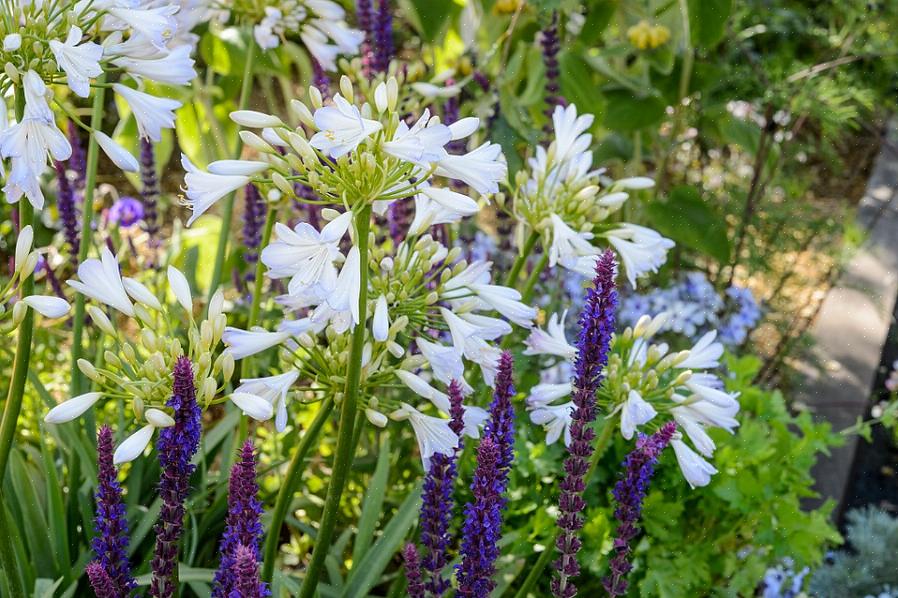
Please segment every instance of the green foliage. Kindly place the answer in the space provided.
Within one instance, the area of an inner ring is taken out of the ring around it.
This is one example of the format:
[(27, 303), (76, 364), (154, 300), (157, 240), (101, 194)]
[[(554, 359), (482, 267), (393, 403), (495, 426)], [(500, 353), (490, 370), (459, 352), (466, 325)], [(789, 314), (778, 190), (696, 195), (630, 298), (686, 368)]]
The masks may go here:
[(828, 562), (814, 573), (810, 583), (810, 591), (821, 598), (833, 598), (847, 596), (877, 595), (887, 585), (898, 588), (898, 571), (895, 566), (895, 555), (898, 550), (898, 520), (886, 513), (872, 508), (854, 510), (848, 513), (847, 538), (852, 551), (838, 551)]
[(694, 187), (684, 186), (673, 187), (666, 202), (656, 201), (648, 206), (648, 216), (653, 226), (660, 232), (681, 245), (708, 255), (722, 264), (727, 263), (730, 257), (730, 244), (722, 217), (716, 211), (713, 205), (702, 198), (699, 190)]

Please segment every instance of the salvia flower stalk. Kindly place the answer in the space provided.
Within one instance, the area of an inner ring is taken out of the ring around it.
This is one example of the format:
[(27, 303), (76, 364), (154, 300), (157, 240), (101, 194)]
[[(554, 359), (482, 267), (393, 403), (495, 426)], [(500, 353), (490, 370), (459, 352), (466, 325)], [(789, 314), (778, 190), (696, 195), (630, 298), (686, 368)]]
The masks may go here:
[(425, 598), (425, 587), (422, 582), (421, 565), (418, 551), (416, 547), (413, 543), (408, 543), (403, 550), (403, 555), (404, 567), (407, 583), (407, 593), (410, 598)]
[(126, 594), (121, 593), (112, 579), (100, 563), (95, 561), (88, 564), (85, 569), (92, 588), (97, 598), (120, 598)]
[(140, 139), (140, 168), (141, 186), (140, 195), (144, 210), (143, 217), (144, 229), (147, 234), (150, 248), (155, 252), (159, 244), (158, 234), (159, 230), (158, 217), (158, 203), (161, 193), (156, 168), (156, 163), (153, 143), (149, 139), (144, 138)]
[(390, 61), (394, 54), (393, 31), (391, 4), (390, 0), (378, 0), (378, 6), (376, 17), (374, 60), (374, 68), (379, 72), (384, 73), (388, 70)]
[(622, 479), (618, 481), (612, 493), (617, 504), (614, 514), (619, 523), (613, 545), (614, 555), (610, 562), (610, 575), (603, 580), (603, 584), (610, 596), (624, 596), (627, 590), (626, 574), (633, 568), (628, 558), (632, 548), (631, 543), (639, 531), (638, 524), (647, 489), (654, 472), (654, 468), (661, 453), (670, 442), (676, 430), (676, 423), (667, 421), (660, 429), (650, 436), (640, 435), (636, 442), (636, 448), (629, 453), (623, 465), (624, 470)]
[(258, 497), (258, 485), (256, 479), (256, 459), (252, 440), (247, 440), (241, 447), (238, 460), (232, 467), (229, 480), (228, 511), (226, 526), (220, 545), (220, 565), (215, 575), (212, 596), (216, 598), (228, 598), (237, 586), (237, 576), (234, 572), (238, 562), (238, 548), (250, 550), (256, 560), (260, 558), (259, 546), (262, 533), (261, 517), (262, 511), (262, 504)]
[[(560, 71), (558, 59), (558, 53), (560, 48), (558, 11), (553, 11), (551, 23), (541, 32), (540, 42), (542, 47), (543, 62), (545, 67), (546, 84), (545, 88), (546, 92), (545, 101), (547, 105), (546, 115), (550, 120), (556, 106), (564, 106), (565, 102), (560, 93)], [(551, 126), (547, 124), (547, 130), (551, 132)]]
[(79, 248), (79, 237), (78, 210), (75, 191), (68, 177), (66, 165), (63, 161), (56, 161), (54, 165), (57, 183), (57, 207), (62, 224), (64, 236), (69, 246), (70, 259), (73, 264), (77, 264)]
[(255, 185), (250, 184), (245, 187), (244, 200), (245, 198), (243, 236), (245, 250), (243, 255), (247, 268), (245, 279), (249, 288), (255, 279), (255, 267), (259, 257), (259, 247), (262, 235), (262, 227), (264, 222), (266, 211), (265, 203)]
[(176, 362), (173, 373), (173, 391), (168, 406), (174, 410), (174, 425), (164, 428), (160, 431), (157, 447), (160, 470), (159, 494), (162, 501), (159, 521), (155, 527), (156, 543), (151, 566), (153, 574), (149, 593), (156, 598), (167, 598), (175, 594), (177, 583), (176, 579), (180, 536), (182, 532), (185, 513), (185, 501), (189, 492), (190, 477), (196, 467), (190, 463), (199, 446), (201, 428), (200, 409), (196, 401), (193, 367), (188, 358), (182, 357)]
[[(113, 461), (113, 441), (111, 428), (105, 425), (100, 428), (97, 438), (98, 471), (95, 514), (95, 536), (92, 542), (92, 547), (97, 559), (92, 563), (95, 573), (90, 577), (93, 585), (95, 576), (100, 584), (111, 589), (116, 597), (127, 596), (137, 585), (132, 576), (128, 559), (128, 528), (125, 505), (123, 501), (121, 487), (117, 479), (117, 474)], [(101, 590), (94, 584), (97, 595), (101, 596)], [(98, 568), (102, 569), (103, 575), (99, 575)]]
[(450, 403), (450, 428), (460, 439), (455, 452), (448, 454), (436, 453), (431, 459), (430, 468), (424, 478), (420, 519), (421, 535), (421, 543), (424, 549), (420, 567), (426, 572), (425, 584), (428, 592), (435, 596), (440, 596), (450, 587), (450, 581), (442, 577), (442, 571), (449, 561), (447, 551), (451, 542), (450, 527), (455, 508), (453, 497), (453, 488), (457, 473), (456, 461), (458, 452), (461, 447), (464, 428), (461, 386), (454, 379), (450, 384), (448, 391)]
[(615, 284), (616, 264), (612, 253), (607, 251), (598, 258), (595, 268), (596, 273), (579, 320), (579, 333), (573, 380), (573, 407), (569, 453), (564, 462), (564, 477), (560, 483), (559, 514), (557, 524), (561, 530), (555, 543), (560, 555), (554, 564), (557, 573), (550, 584), (555, 597), (570, 598), (577, 593), (571, 579), (579, 574), (580, 568), (576, 557), (582, 543), (577, 535), (584, 523), (581, 513), (586, 506), (582, 496), (585, 486), (585, 480), (593, 450), (594, 431), (591, 426), (596, 417), (596, 394), (602, 381), (603, 370), (606, 365), (615, 321), (614, 315), (618, 300)]

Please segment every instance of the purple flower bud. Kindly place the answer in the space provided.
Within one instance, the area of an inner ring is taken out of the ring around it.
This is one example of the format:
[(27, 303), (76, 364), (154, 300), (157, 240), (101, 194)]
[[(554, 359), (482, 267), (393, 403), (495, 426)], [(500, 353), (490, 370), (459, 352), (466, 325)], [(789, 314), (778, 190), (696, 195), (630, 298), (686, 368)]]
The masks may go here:
[(580, 331), (577, 343), (578, 354), (574, 364), (573, 395), (574, 411), (572, 416), (570, 452), (564, 463), (565, 475), (560, 484), (559, 510), (560, 514), (557, 523), (561, 531), (555, 544), (561, 555), (554, 563), (557, 574), (550, 584), (555, 597), (570, 598), (576, 594), (576, 587), (569, 578), (578, 576), (580, 570), (576, 555), (582, 543), (577, 535), (584, 523), (580, 514), (586, 505), (582, 497), (585, 486), (585, 478), (594, 449), (592, 442), (595, 434), (591, 426), (596, 416), (596, 395), (603, 378), (603, 369), (607, 363), (618, 298), (614, 283), (615, 265), (613, 253), (607, 250), (596, 262), (596, 275), (588, 292), (579, 320)]
[(649, 483), (654, 473), (654, 467), (661, 453), (669, 443), (676, 429), (675, 422), (666, 422), (653, 436), (640, 435), (636, 442), (636, 448), (629, 453), (623, 465), (625, 469), (621, 480), (617, 482), (612, 493), (618, 505), (614, 513), (619, 523), (613, 546), (614, 554), (610, 562), (611, 574), (602, 581), (610, 596), (624, 596), (628, 586), (626, 576), (632, 567), (628, 557), (631, 550), (631, 542), (639, 531), (638, 524), (643, 503)]
[(248, 546), (240, 545), (235, 548), (235, 561), (232, 568), (232, 574), (234, 578), (234, 587), (226, 598), (263, 598), (271, 594), (260, 580), (257, 551)]
[(158, 200), (160, 196), (160, 189), (157, 176), (154, 149), (151, 141), (141, 136), (140, 143), (140, 156), (141, 198), (143, 205), (143, 215), (144, 229), (148, 236), (150, 248), (154, 251), (160, 245), (157, 237), (159, 229), (158, 220)]
[(449, 561), (447, 551), (451, 541), (450, 525), (455, 509), (453, 490), (457, 475), (456, 462), (458, 449), (461, 445), (461, 438), (464, 427), (463, 417), (462, 394), (460, 385), (454, 380), (449, 385), (451, 428), (459, 437), (459, 446), (454, 455), (435, 454), (431, 457), (430, 468), (424, 479), (420, 517), (421, 543), (424, 549), (424, 556), (421, 568), (427, 572), (426, 588), (433, 596), (441, 596), (450, 586), (449, 580), (442, 577), (442, 571)]
[(69, 120), (67, 130), (67, 136), (72, 149), (71, 155), (68, 161), (68, 166), (75, 174), (75, 187), (78, 192), (84, 190), (86, 179), (86, 156), (80, 135), (78, 126), (73, 122)]
[(154, 555), (151, 562), (152, 576), (150, 595), (159, 598), (168, 598), (174, 595), (175, 589), (173, 577), (176, 573), (179, 540), (182, 532), (185, 511), (184, 502), (189, 492), (190, 477), (196, 467), (189, 462), (198, 449), (201, 430), (201, 412), (196, 400), (192, 364), (187, 357), (181, 356), (174, 366), (172, 396), (166, 405), (174, 410), (175, 425), (160, 430), (157, 445), (157, 451), (161, 471), (158, 491), (162, 501), (159, 520), (155, 528), (156, 540)]
[(357, 0), (356, 5), (356, 15), (358, 28), (365, 34), (359, 50), (362, 62), (363, 73), (366, 78), (370, 78), (374, 59), (372, 51), (373, 47), (373, 13), (371, 0)]
[(558, 33), (558, 12), (553, 10), (552, 20), (549, 26), (541, 32), (540, 40), (545, 68), (546, 80), (546, 95), (545, 100), (547, 105), (546, 114), (550, 121), (546, 128), (551, 131), (551, 117), (555, 107), (567, 105), (564, 99), (560, 94), (560, 85), (559, 80), (560, 74), (559, 63), (557, 58), (560, 48), (560, 41)]
[(244, 245), (246, 249), (243, 254), (244, 260), (248, 267), (245, 279), (249, 288), (255, 279), (255, 267), (259, 257), (259, 246), (261, 242), (262, 230), (264, 223), (266, 208), (258, 189), (252, 184), (245, 186), (245, 200), (243, 234)]
[(395, 200), (388, 208), (387, 217), (390, 235), (397, 246), (405, 237), (414, 215), (413, 208), (413, 202), (410, 198)]
[(98, 465), (95, 516), (95, 536), (92, 542), (92, 548), (97, 557), (95, 563), (108, 579), (108, 583), (114, 591), (113, 596), (127, 596), (137, 585), (131, 574), (128, 558), (128, 528), (125, 505), (123, 501), (121, 487), (117, 479), (117, 473), (113, 463), (113, 438), (111, 429), (105, 425), (100, 428), (97, 437), (97, 449)]
[(391, 6), (389, 0), (379, 0), (374, 34), (375, 44), (374, 62), (373, 66), (376, 71), (384, 73), (388, 71), (390, 60), (394, 57), (393, 31)]
[(237, 548), (241, 547), (251, 550), (255, 559), (260, 559), (259, 545), (263, 531), (260, 519), (262, 514), (262, 502), (257, 498), (258, 488), (256, 477), (256, 460), (252, 440), (247, 440), (241, 447), (239, 459), (232, 467), (229, 480), (228, 509), (226, 527), (221, 540), (219, 552), (221, 556), (219, 568), (215, 575), (212, 596), (216, 598), (227, 598), (236, 587), (236, 579), (233, 573), (233, 569), (237, 560)]
[(492, 578), (495, 572), (495, 562), (499, 555), (498, 542), (501, 536), (502, 510), (505, 502), (502, 493), (505, 489), (503, 482), (503, 474), (499, 466), (501, 448), (491, 435), (484, 435), (477, 450), (477, 464), (471, 485), (474, 501), (466, 504), (464, 511), (464, 523), (462, 535), (461, 554), (462, 560), (456, 571), (458, 586), (457, 596), (478, 598), (490, 595), (496, 584)]
[(134, 198), (129, 196), (121, 196), (110, 208), (108, 214), (109, 221), (116, 224), (120, 227), (125, 228), (131, 227), (144, 217), (144, 208), (141, 202)]
[(67, 176), (65, 163), (57, 160), (54, 164), (58, 189), (57, 194), (57, 206), (63, 227), (64, 235), (69, 246), (71, 262), (77, 264), (80, 244), (79, 233), (79, 220), (74, 189)]
[(515, 392), (513, 381), (513, 358), (511, 352), (505, 351), (500, 357), (495, 380), (495, 387), (490, 408), (490, 419), (486, 425), (485, 434), (492, 436), (500, 449), (500, 456), (499, 467), (506, 472), (511, 466), (513, 461), (514, 441), (514, 422), (515, 414), (511, 399)]
[(410, 598), (425, 598), (425, 588), (421, 578), (421, 570), (418, 552), (414, 544), (408, 543), (403, 551), (404, 566), (407, 582), (407, 593)]
[(319, 62), (313, 57), (311, 59), (313, 75), (312, 84), (318, 89), (321, 94), (323, 99), (327, 100), (331, 97), (330, 86), (330, 80), (326, 72)]
[(120, 598), (126, 595), (116, 588), (115, 584), (102, 565), (95, 561), (88, 564), (85, 569), (92, 587), (97, 598)]

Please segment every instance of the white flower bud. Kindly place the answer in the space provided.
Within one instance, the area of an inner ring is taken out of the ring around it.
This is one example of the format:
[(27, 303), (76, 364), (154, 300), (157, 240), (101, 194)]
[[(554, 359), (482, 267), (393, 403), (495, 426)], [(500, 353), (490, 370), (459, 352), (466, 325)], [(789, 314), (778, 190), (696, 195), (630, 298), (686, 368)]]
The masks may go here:
[(395, 111), (398, 103), (398, 83), (395, 77), (391, 77), (386, 81), (387, 91), (387, 100), (389, 111)]
[(26, 225), (20, 232), (16, 242), (14, 267), (17, 272), (23, 267), (24, 263), (31, 252), (34, 235), (32, 225)]
[(215, 396), (217, 389), (217, 385), (216, 380), (212, 377), (206, 377), (202, 384), (201, 391), (203, 397), (204, 397), (203, 401), (206, 402), (211, 401)]
[(230, 396), (230, 400), (246, 415), (259, 421), (264, 421), (270, 419), (273, 415), (273, 409), (271, 403), (264, 399), (256, 395), (240, 392), (235, 392)]
[(142, 345), (149, 350), (152, 351), (156, 350), (156, 344), (157, 338), (154, 332), (148, 328), (143, 328), (140, 333), (141, 341)]
[(72, 398), (58, 405), (50, 410), (43, 420), (48, 423), (59, 424), (74, 420), (93, 406), (102, 395), (100, 392), (90, 392)]
[(313, 108), (317, 110), (323, 107), (323, 98), (321, 93), (319, 89), (314, 86), (309, 86), (309, 94), (311, 102)]
[(339, 85), (341, 93), (344, 97), (350, 104), (354, 103), (354, 90), (351, 81), (348, 76), (344, 75), (340, 79)]
[(275, 153), (274, 149), (270, 144), (254, 133), (245, 130), (241, 130), (239, 135), (245, 145), (262, 153)]
[(365, 410), (365, 414), (369, 422), (374, 425), (378, 427), (383, 428), (387, 425), (389, 420), (384, 414), (369, 408)]
[(175, 425), (175, 420), (169, 415), (159, 409), (151, 408), (146, 410), (144, 417), (148, 423), (157, 428), (163, 428)]
[(26, 278), (30, 276), (36, 268), (39, 258), (39, 254), (35, 251), (29, 254), (26, 258), (23, 266), (20, 273), (22, 278)]
[(3, 50), (7, 52), (12, 52), (17, 50), (21, 47), (22, 39), (20, 34), (16, 33), (12, 33), (5, 36), (3, 40)]
[(64, 299), (54, 296), (33, 295), (23, 298), (24, 303), (45, 317), (52, 318), (58, 318), (67, 314), (70, 309), (70, 305)]
[(226, 351), (223, 355), (221, 363), (221, 368), (223, 381), (226, 382), (230, 380), (233, 375), (235, 367), (235, 361), (233, 355), (230, 351)]
[(230, 119), (234, 122), (241, 126), (252, 128), (262, 128), (283, 126), (283, 122), (278, 117), (260, 112), (251, 110), (238, 110), (230, 113)]
[(102, 378), (92, 363), (83, 358), (77, 359), (77, 365), (80, 371), (88, 378), (93, 381), (97, 382), (101, 382)]
[(12, 315), (12, 327), (14, 328), (20, 325), (24, 319), (27, 312), (28, 306), (25, 302), (20, 301), (13, 304)]
[(135, 157), (121, 146), (114, 141), (106, 134), (95, 129), (92, 134), (104, 152), (117, 167), (126, 172), (137, 172), (139, 169), (139, 164)]
[(223, 314), (224, 295), (220, 287), (215, 292), (210, 300), (208, 307), (208, 319), (215, 321), (219, 315)]
[(129, 437), (118, 446), (113, 456), (113, 464), (118, 465), (132, 461), (142, 454), (151, 440), (155, 428), (152, 424), (148, 424)]
[(292, 184), (280, 173), (275, 171), (271, 175), (272, 181), (279, 190), (283, 193), (289, 197), (294, 195), (294, 189)]
[(307, 104), (295, 99), (291, 101), (290, 105), (293, 111), (299, 119), (300, 122), (311, 129), (316, 129), (312, 113), (306, 105)]
[(387, 300), (385, 296), (381, 295), (377, 300), (374, 312), (372, 327), (372, 331), (374, 339), (379, 342), (386, 341), (389, 336), (389, 329), (390, 325)]
[(111, 322), (104, 312), (98, 307), (94, 305), (87, 306), (87, 312), (94, 324), (105, 333), (111, 336), (116, 336), (116, 332)]
[(192, 297), (189, 284), (185, 275), (173, 266), (168, 266), (167, 275), (170, 288), (179, 303), (189, 315), (192, 315), (193, 307)]
[(149, 325), (153, 325), (153, 319), (151, 315), (144, 305), (138, 303), (133, 306), (136, 318), (145, 324)]
[(213, 329), (212, 325), (208, 320), (204, 320), (200, 326), (200, 344), (203, 351), (208, 351), (212, 345), (213, 339)]
[(389, 341), (387, 344), (387, 349), (394, 357), (398, 359), (402, 357), (405, 351), (403, 347), (394, 341)]
[(110, 350), (106, 350), (104, 353), (104, 360), (106, 364), (112, 367), (117, 369), (121, 367), (122, 363), (118, 356)]
[(385, 83), (381, 82), (376, 88), (374, 94), (375, 106), (380, 114), (386, 111), (388, 107), (387, 90)]

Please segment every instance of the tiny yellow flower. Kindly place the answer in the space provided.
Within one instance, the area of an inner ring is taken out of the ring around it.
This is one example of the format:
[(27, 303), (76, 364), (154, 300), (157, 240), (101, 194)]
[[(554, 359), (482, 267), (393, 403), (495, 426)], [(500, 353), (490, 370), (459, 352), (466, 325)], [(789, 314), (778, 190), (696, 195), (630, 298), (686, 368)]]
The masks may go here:
[(524, 4), (524, 0), (497, 0), (493, 7), (493, 12), (496, 14), (512, 14), (517, 11), (520, 6)]

